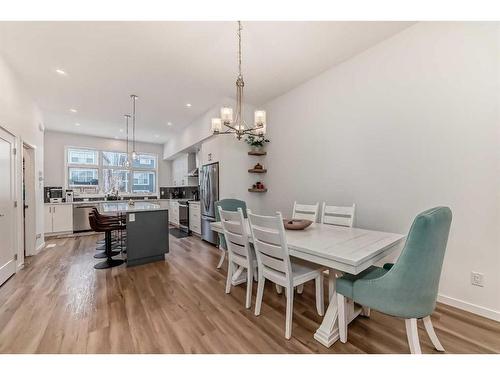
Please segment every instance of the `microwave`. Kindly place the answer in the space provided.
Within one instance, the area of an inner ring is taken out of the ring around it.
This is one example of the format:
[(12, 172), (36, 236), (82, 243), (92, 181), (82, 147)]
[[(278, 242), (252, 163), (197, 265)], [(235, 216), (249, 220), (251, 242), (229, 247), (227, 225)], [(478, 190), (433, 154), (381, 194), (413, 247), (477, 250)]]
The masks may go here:
[(61, 203), (63, 199), (63, 191), (62, 187), (45, 187), (44, 190), (44, 201), (47, 203)]

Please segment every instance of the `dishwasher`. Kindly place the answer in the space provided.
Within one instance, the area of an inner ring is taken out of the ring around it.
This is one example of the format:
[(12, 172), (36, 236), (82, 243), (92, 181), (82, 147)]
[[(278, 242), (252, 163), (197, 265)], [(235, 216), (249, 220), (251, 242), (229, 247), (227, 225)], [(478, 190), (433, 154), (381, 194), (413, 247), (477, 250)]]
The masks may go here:
[(97, 206), (90, 204), (75, 204), (73, 207), (73, 232), (91, 231), (91, 228), (89, 222), (89, 213)]

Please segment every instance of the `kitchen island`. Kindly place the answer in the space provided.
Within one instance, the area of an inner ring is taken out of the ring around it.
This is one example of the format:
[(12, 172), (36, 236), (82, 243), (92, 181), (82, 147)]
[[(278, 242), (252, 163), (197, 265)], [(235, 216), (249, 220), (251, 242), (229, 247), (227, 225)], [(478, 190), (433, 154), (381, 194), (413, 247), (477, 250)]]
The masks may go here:
[(133, 266), (163, 260), (165, 259), (165, 254), (169, 252), (168, 210), (156, 204), (143, 201), (137, 202), (128, 202), (120, 201), (108, 202), (98, 204), (98, 210), (101, 214), (106, 215), (115, 214), (123, 217), (124, 222), (126, 222), (126, 244), (127, 266)]

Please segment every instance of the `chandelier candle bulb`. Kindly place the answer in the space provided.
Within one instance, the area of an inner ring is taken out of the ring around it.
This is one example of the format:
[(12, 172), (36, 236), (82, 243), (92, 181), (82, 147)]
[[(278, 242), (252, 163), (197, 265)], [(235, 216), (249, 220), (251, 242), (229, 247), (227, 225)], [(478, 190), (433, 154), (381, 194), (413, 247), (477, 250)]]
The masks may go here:
[(212, 118), (211, 124), (211, 128), (212, 132), (217, 133), (219, 133), (222, 129), (222, 122), (220, 118)]
[(224, 123), (231, 123), (233, 120), (233, 109), (229, 107), (222, 107), (221, 110), (221, 118)]
[(263, 110), (256, 110), (254, 114), (255, 124), (255, 126), (260, 127), (264, 127), (266, 124), (266, 112)]

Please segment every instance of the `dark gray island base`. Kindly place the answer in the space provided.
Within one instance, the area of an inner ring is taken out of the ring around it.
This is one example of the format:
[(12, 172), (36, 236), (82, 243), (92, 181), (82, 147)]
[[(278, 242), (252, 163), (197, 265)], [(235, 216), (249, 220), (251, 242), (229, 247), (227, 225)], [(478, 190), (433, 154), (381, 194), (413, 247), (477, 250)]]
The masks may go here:
[(134, 266), (157, 261), (163, 261), (165, 258), (165, 254), (169, 252), (168, 210), (160, 207), (159, 205), (145, 202), (137, 202), (133, 205), (123, 202), (103, 203), (100, 208), (104, 214), (116, 213), (123, 216), (126, 221), (126, 244), (127, 266)]

